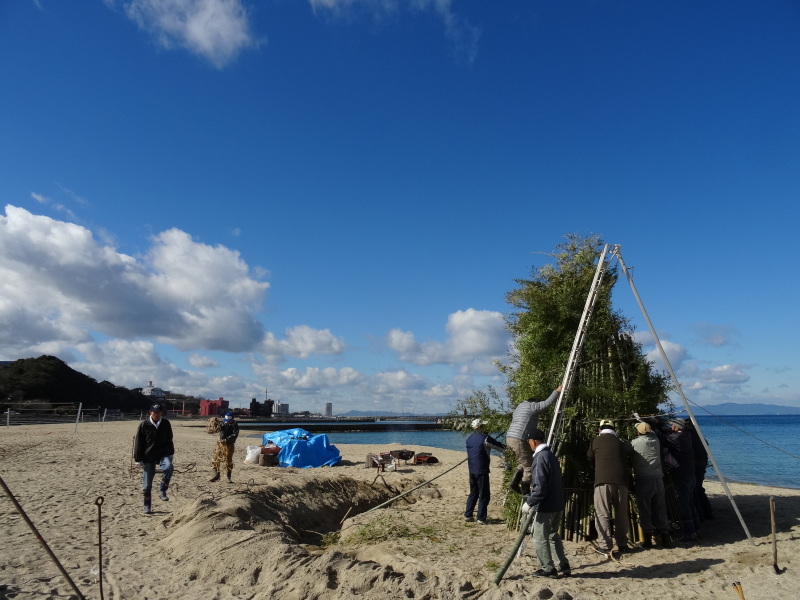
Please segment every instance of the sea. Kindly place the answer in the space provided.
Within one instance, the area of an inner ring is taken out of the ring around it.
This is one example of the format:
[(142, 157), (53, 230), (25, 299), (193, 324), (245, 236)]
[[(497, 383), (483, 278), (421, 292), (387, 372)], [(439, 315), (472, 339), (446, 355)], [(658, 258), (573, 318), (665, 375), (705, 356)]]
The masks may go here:
[[(714, 462), (710, 461), (706, 477), (714, 481), (719, 479), (714, 463), (726, 481), (800, 489), (800, 415), (772, 416), (718, 416), (696, 415), (696, 419), (711, 451)], [(334, 432), (326, 434), (332, 444), (362, 444), (387, 449), (414, 449), (419, 446), (465, 451), (466, 434), (461, 431), (436, 431)]]

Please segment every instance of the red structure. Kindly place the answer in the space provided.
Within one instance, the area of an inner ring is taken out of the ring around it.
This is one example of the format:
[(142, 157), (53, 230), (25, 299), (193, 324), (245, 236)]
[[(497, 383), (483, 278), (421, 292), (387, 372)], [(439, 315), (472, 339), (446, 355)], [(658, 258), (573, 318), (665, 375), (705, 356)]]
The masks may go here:
[(217, 400), (201, 400), (200, 403), (199, 416), (204, 416), (208, 417), (217, 416), (222, 416), (228, 409), (230, 403), (221, 397)]

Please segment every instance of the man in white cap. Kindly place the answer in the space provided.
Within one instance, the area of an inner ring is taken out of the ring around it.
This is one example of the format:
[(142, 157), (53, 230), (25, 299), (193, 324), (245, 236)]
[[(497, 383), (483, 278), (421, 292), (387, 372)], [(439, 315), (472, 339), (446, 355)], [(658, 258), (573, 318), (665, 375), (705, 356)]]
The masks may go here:
[(232, 482), (233, 459), (235, 448), (235, 443), (239, 434), (239, 425), (233, 417), (233, 413), (229, 411), (225, 414), (224, 419), (220, 426), (219, 439), (217, 442), (212, 460), (212, 467), (214, 474), (210, 480), (212, 482), (219, 480), (221, 464), (225, 464), (227, 468), (227, 478), (228, 482)]
[(631, 451), (630, 444), (618, 438), (613, 421), (606, 419), (600, 420), (599, 435), (592, 440), (587, 456), (594, 468), (594, 495), (595, 523), (598, 534), (598, 545), (597, 552), (609, 557), (613, 549), (612, 540), (616, 540), (618, 550), (620, 554), (628, 550), (627, 537), (629, 526), (628, 495), (628, 480), (629, 458)]
[(477, 523), (483, 525), (487, 522), (488, 505), (490, 500), (490, 453), (492, 449), (499, 451), (505, 450), (505, 445), (494, 439), (485, 432), (486, 421), (479, 419), (474, 419), (470, 424), (475, 431), (467, 439), (466, 444), (469, 472), (469, 493), (464, 514), (465, 522), (473, 522), (473, 513), (477, 503)]

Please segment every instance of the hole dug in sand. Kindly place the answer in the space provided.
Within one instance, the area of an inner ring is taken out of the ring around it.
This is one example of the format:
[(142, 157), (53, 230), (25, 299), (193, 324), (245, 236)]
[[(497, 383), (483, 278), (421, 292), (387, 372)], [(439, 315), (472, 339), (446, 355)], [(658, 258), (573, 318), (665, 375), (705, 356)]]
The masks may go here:
[(407, 585), (424, 585), (426, 578), (412, 572), (409, 577), (373, 560), (359, 560), (342, 551), (322, 546), (325, 537), (331, 535), (335, 538), (343, 518), (358, 515), (396, 495), (384, 486), (339, 476), (335, 478), (311, 477), (304, 475), (293, 479), (282, 477), (268, 484), (216, 498), (198, 498), (163, 521), (168, 533), (158, 544), (171, 560), (173, 569), (185, 570), (187, 580), (198, 580), (209, 585), (226, 585), (233, 594), (249, 592), (280, 598), (312, 598), (332, 597), (332, 589), (356, 594), (375, 593), (382, 597), (421, 597)]

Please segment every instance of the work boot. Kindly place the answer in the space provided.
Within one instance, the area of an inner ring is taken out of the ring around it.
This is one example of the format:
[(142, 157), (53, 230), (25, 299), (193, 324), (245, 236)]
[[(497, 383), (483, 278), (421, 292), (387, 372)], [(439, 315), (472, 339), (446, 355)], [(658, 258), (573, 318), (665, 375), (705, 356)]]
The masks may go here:
[(523, 469), (518, 469), (513, 476), (510, 482), (509, 487), (511, 490), (519, 494), (523, 494), (521, 489), (520, 484), (523, 474)]
[(215, 471), (213, 476), (212, 477), (209, 481), (212, 482), (218, 481), (220, 478), (220, 473), (219, 471)]
[(143, 510), (144, 514), (152, 514), (151, 501), (151, 493), (143, 493)]
[(644, 548), (651, 548), (653, 547), (652, 538), (653, 538), (652, 533), (646, 532), (644, 535), (642, 546)]
[(227, 473), (227, 479), (229, 483), (232, 483), (232, 478), (231, 480), (232, 474), (232, 470), (228, 470)]
[(169, 499), (166, 493), (167, 489), (168, 489), (169, 483), (162, 482), (160, 485), (159, 490), (159, 498), (163, 501), (168, 501)]
[(661, 540), (661, 546), (664, 548), (672, 548), (673, 544), (672, 543), (670, 535), (668, 532), (661, 532), (660, 536)]

